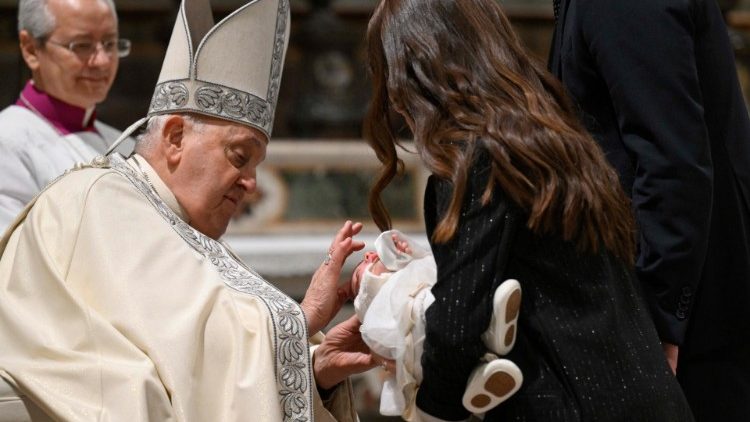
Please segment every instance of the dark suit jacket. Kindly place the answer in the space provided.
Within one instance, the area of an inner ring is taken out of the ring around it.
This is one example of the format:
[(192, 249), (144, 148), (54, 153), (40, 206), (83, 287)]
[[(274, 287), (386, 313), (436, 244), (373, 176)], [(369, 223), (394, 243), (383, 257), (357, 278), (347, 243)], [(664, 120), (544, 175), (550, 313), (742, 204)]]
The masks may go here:
[[(507, 278), (517, 279), (523, 288), (516, 344), (506, 357), (517, 364), (523, 374), (523, 385), (514, 396), (486, 414), (485, 421), (527, 421), (688, 422), (693, 420), (687, 403), (667, 365), (630, 268), (604, 250), (594, 253), (580, 253), (575, 244), (563, 240), (557, 235), (535, 235), (526, 226), (527, 216), (496, 187), (489, 204), (482, 204), (482, 195), (491, 173), (489, 155), (483, 151), (472, 167), (455, 237), (445, 244), (430, 243), (437, 266), (437, 281), (432, 291), (436, 301), (426, 310), (426, 335), (422, 360), (423, 380), (417, 395), (418, 408), (446, 420), (459, 420), (469, 415), (460, 402), (470, 373), (486, 350), (480, 337), (489, 325), (494, 289)], [(430, 236), (450, 203), (452, 185), (433, 176), (429, 180), (425, 196), (425, 222)]]
[(740, 350), (747, 354), (750, 337), (750, 147), (750, 122), (739, 86), (727, 30), (715, 0), (562, 0), (550, 58), (550, 70), (560, 78), (580, 109), (582, 120), (618, 171), (625, 191), (631, 196), (639, 229), (639, 249), (637, 274), (661, 339), (681, 345), (680, 360)]

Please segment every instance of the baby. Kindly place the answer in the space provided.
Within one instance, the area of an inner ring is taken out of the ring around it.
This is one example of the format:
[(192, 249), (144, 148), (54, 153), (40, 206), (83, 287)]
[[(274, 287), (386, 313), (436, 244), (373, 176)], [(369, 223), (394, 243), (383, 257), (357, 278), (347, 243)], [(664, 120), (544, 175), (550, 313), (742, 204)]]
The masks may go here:
[[(407, 420), (414, 420), (416, 391), (422, 379), (421, 362), (422, 347), (425, 335), (425, 310), (435, 301), (430, 290), (437, 280), (436, 264), (430, 251), (422, 247), (395, 229), (381, 234), (375, 241), (375, 251), (366, 253), (364, 259), (353, 271), (350, 287), (354, 298), (355, 311), (362, 324), (360, 329), (363, 339), (373, 352), (385, 358), (395, 361), (395, 373), (389, 372), (381, 392), (380, 413), (389, 416), (400, 416)], [(489, 328), (483, 335), (484, 344), (494, 353), (488, 353), (470, 376), (463, 399), (464, 406), (473, 413), (481, 414), (503, 402), (520, 388), (522, 381), (521, 371), (513, 362), (497, 357), (507, 354), (513, 347), (516, 335), (516, 325), (520, 306), (521, 290), (517, 280), (506, 280), (497, 288), (493, 298), (493, 313)]]

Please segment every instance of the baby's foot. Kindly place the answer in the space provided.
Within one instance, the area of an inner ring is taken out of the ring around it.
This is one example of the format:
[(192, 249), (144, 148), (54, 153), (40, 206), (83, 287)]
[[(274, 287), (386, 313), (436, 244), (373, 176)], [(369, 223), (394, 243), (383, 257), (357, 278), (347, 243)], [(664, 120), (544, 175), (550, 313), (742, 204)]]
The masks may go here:
[(521, 288), (519, 282), (513, 279), (509, 279), (504, 282), (497, 288), (493, 297), (493, 312), (489, 328), (483, 335), (482, 338), (489, 350), (501, 356), (506, 355), (513, 347), (515, 343), (517, 322), (520, 311), (521, 299)]
[(515, 363), (506, 359), (495, 359), (478, 366), (472, 373), (463, 397), (463, 406), (472, 413), (484, 413), (503, 402), (515, 393), (520, 387), (523, 380), (522, 373)]

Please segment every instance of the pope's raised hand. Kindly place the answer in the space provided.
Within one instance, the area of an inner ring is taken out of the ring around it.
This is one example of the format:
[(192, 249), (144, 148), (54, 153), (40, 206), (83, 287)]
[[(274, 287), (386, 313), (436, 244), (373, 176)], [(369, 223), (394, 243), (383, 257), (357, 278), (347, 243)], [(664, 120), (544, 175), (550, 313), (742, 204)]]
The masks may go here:
[(354, 240), (353, 237), (361, 231), (363, 224), (347, 221), (337, 233), (323, 262), (313, 276), (301, 305), (308, 323), (308, 335), (312, 336), (328, 324), (338, 312), (348, 297), (338, 285), (343, 265), (347, 258), (354, 252), (364, 248), (364, 242)]

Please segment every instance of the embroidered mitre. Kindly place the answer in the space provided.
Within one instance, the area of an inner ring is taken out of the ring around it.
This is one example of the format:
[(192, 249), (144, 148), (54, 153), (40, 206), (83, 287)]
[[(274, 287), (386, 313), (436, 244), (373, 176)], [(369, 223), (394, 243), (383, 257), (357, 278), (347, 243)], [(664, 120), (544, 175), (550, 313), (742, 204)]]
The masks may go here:
[(183, 0), (149, 109), (149, 116), (177, 112), (194, 112), (237, 122), (258, 128), (270, 138), (282, 70), (289, 38), (289, 0), (257, 0), (248, 2), (214, 26), (209, 0)]
[(289, 0), (255, 0), (247, 3), (214, 26), (209, 0), (183, 0), (149, 110), (149, 116), (175, 112), (195, 112), (256, 127), (270, 138), (284, 60), (289, 38)]
[(114, 150), (121, 140), (129, 136), (151, 117), (162, 114), (190, 112), (219, 118), (258, 128), (270, 139), (284, 61), (289, 39), (290, 21), (289, 0), (251, 0), (215, 25), (209, 0), (183, 0), (176, 21), (147, 116), (130, 126), (110, 150)]

